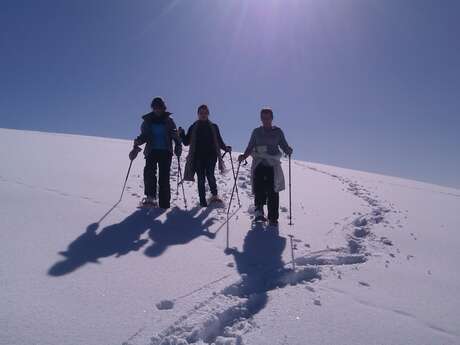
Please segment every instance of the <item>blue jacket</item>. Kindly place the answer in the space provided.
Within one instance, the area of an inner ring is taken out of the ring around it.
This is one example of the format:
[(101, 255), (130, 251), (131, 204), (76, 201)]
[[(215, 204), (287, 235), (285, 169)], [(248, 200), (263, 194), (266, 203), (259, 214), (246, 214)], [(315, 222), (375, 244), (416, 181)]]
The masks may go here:
[[(175, 153), (176, 155), (180, 155), (182, 151), (181, 141), (178, 134), (176, 125), (169, 112), (165, 112), (161, 114), (157, 114), (153, 112), (151, 112), (141, 117), (143, 118), (143, 122), (141, 126), (141, 134), (135, 139), (135, 143), (138, 145), (146, 144), (144, 151), (144, 155), (147, 157), (154, 148), (156, 138), (154, 138), (154, 133), (152, 130), (152, 126), (156, 124), (164, 124), (165, 128), (166, 142), (166, 149), (171, 153)], [(173, 140), (174, 142), (174, 151), (173, 148)]]

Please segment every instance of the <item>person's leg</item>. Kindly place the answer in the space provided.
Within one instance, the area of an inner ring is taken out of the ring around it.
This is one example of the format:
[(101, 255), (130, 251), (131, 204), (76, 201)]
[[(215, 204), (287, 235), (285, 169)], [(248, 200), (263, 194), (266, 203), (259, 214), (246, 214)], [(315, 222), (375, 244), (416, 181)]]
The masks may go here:
[(144, 168), (144, 194), (148, 197), (156, 198), (156, 188), (157, 184), (156, 171), (156, 167), (157, 163), (156, 158), (156, 154), (152, 152), (146, 157), (146, 164)]
[(206, 176), (210, 189), (211, 193), (213, 196), (217, 196), (218, 192), (217, 190), (217, 186), (215, 174), (215, 169), (217, 161), (217, 157), (215, 157), (210, 159), (205, 163), (207, 163), (205, 167)]
[(265, 167), (261, 164), (260, 164), (255, 168), (254, 177), (254, 183), (255, 205), (255, 210), (263, 213), (263, 207), (266, 201), (265, 180)]
[(274, 191), (274, 167), (267, 167), (267, 177), (266, 184), (267, 202), (268, 214), (268, 218), (270, 222), (277, 222), (279, 217), (279, 193)]
[(159, 156), (158, 162), (159, 170), (159, 207), (166, 209), (170, 207), (170, 200), (171, 196), (170, 187), (170, 170), (172, 159), (172, 154), (166, 150), (162, 150)]
[(195, 162), (196, 173), (197, 175), (197, 180), (198, 192), (201, 206), (207, 206), (206, 196), (205, 185), (206, 172), (205, 165), (205, 161), (200, 159)]

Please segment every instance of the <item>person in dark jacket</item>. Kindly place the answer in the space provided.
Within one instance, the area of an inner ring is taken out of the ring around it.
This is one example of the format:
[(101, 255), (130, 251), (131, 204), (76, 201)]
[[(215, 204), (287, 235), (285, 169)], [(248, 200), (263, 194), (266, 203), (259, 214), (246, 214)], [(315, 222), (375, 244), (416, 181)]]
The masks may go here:
[[(162, 98), (156, 96), (151, 103), (152, 112), (143, 116), (143, 122), (141, 126), (141, 133), (134, 141), (134, 147), (129, 156), (132, 161), (140, 150), (139, 146), (145, 144), (144, 153), (146, 164), (144, 170), (144, 187), (145, 197), (141, 203), (147, 206), (158, 206), (161, 208), (166, 209), (170, 207), (170, 171), (173, 153), (180, 158), (182, 151), (182, 147), (175, 123), (171, 116), (171, 113), (166, 111), (167, 107)], [(159, 202), (157, 204), (157, 166), (158, 168)]]
[(184, 180), (190, 181), (194, 181), (194, 176), (196, 172), (199, 197), (201, 206), (206, 207), (207, 203), (205, 189), (205, 180), (207, 179), (212, 196), (210, 200), (212, 202), (221, 201), (218, 196), (217, 185), (215, 175), (215, 168), (218, 161), (219, 163), (219, 170), (224, 173), (225, 169), (221, 155), (221, 150), (226, 152), (231, 151), (231, 147), (226, 145), (221, 136), (218, 126), (209, 120), (209, 108), (204, 104), (198, 107), (198, 120), (191, 125), (186, 134), (183, 129), (179, 126), (179, 133), (183, 144), (190, 147), (184, 173)]

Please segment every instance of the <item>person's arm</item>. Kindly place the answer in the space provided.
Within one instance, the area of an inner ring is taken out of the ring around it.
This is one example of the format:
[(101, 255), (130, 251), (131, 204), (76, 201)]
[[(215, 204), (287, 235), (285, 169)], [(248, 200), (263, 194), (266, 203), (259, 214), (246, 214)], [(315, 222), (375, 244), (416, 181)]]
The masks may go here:
[(280, 138), (279, 145), (283, 151), (286, 155), (291, 155), (293, 151), (293, 150), (288, 144), (285, 138), (283, 131), (280, 129), (279, 128), (280, 134)]
[(174, 152), (176, 156), (180, 156), (182, 152), (182, 146), (181, 142), (177, 129), (176, 125), (173, 119), (169, 117), (171, 129), (169, 130), (171, 131), (170, 134), (175, 144), (174, 148)]
[(182, 143), (186, 146), (190, 145), (191, 133), (192, 129), (194, 125), (191, 125), (188, 129), (187, 133), (185, 134), (183, 131), (181, 134)]
[(253, 130), (248, 144), (243, 154), (238, 157), (238, 160), (241, 161), (245, 160), (252, 152), (254, 148), (256, 145), (256, 136), (255, 134), (256, 130)]
[(133, 148), (130, 152), (129, 155), (129, 159), (132, 161), (137, 157), (138, 153), (143, 150), (138, 146), (145, 144), (147, 140), (146, 139), (146, 128), (145, 121), (144, 121), (141, 126), (141, 134), (137, 137), (134, 139)]

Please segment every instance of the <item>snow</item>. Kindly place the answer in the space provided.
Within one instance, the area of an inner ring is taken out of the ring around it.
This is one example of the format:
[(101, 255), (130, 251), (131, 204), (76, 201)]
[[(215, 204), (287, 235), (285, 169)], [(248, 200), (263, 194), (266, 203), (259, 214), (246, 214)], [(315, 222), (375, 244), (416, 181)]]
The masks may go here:
[[(172, 171), (173, 207), (166, 212), (135, 208), (143, 194), (142, 178), (143, 161), (140, 157), (134, 162), (122, 202), (118, 202), (129, 162), (127, 156), (132, 142), (123, 140), (0, 129), (0, 344), (93, 345), (240, 344), (354, 344), (460, 344), (460, 250), (460, 191), (415, 181), (299, 161), (292, 161), (293, 191), (293, 226), (288, 225), (288, 192), (281, 193), (280, 230), (251, 225), (252, 206), (249, 165), (241, 167), (238, 183), (242, 207), (235, 200), (230, 211), (230, 220), (226, 223), (226, 207), (199, 208), (195, 184), (185, 183), (188, 210), (180, 194), (176, 194), (176, 160)], [(220, 191), (227, 207), (234, 179), (230, 172), (217, 178)], [(287, 162), (283, 160), (283, 168), (287, 174)]]

